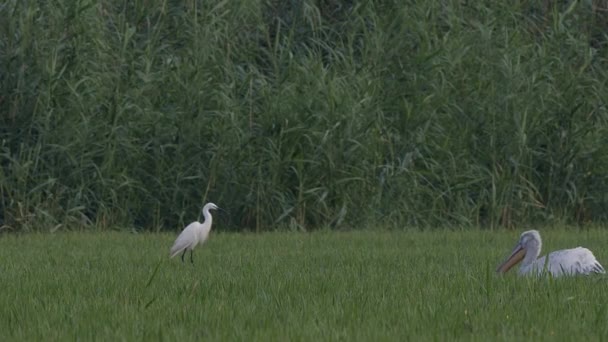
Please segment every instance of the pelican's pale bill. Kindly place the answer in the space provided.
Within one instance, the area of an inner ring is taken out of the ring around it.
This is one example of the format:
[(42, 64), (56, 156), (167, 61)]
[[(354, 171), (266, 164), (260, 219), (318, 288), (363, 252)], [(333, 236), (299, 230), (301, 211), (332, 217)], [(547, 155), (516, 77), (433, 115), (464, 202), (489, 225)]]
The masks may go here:
[(503, 264), (502, 264), (497, 268), (497, 272), (501, 273), (505, 273), (508, 271), (519, 262), (523, 259), (526, 253), (526, 252), (522, 245), (518, 243), (516, 247), (514, 249), (512, 253)]

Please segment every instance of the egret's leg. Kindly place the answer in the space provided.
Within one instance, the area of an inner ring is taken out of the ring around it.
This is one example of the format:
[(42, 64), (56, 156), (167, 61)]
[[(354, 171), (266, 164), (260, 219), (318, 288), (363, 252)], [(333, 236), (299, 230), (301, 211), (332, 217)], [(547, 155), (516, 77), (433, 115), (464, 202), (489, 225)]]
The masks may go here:
[(184, 257), (187, 251), (187, 249), (184, 249), (184, 253), (183, 251), (181, 258), (182, 262), (184, 262)]
[(191, 258), (191, 262), (193, 265), (193, 251), (191, 248), (190, 260)]

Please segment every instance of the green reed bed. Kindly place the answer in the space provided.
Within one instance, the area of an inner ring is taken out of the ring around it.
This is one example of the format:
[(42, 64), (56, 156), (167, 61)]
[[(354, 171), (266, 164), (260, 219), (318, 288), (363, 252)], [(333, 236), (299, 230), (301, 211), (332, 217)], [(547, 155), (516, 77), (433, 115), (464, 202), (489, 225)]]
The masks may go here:
[(519, 223), (604, 221), (608, 172), (606, 54), (603, 17), (585, 1), (544, 7), (535, 1), (498, 2), (426, 1), (361, 2), (269, 1), (55, 1), (41, 2), (9, 0), (0, 6), (0, 227), (15, 230), (53, 230), (68, 227), (134, 226), (145, 231), (182, 225), (208, 198), (231, 211), (230, 229), (263, 230), (278, 226), (295, 229), (344, 228), (367, 224), (421, 226), (512, 226)]

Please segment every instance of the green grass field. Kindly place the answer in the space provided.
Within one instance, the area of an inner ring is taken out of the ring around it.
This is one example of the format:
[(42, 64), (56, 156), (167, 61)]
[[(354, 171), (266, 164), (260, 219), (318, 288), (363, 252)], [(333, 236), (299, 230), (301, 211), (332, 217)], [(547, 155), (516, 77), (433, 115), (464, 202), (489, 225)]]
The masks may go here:
[[(345, 232), (237, 234), (217, 233), (202, 247), (195, 251), (195, 265), (166, 257), (175, 234), (79, 233), (4, 235), (0, 240), (0, 274), (3, 288), (0, 306), (0, 340), (171, 340), (175, 341), (206, 340), (312, 341), (329, 340), (357, 341), (461, 339), (465, 340), (574, 339), (598, 340), (608, 336), (608, 289), (606, 278), (600, 276), (563, 279), (522, 279), (512, 272), (503, 277), (495, 275), (494, 269), (506, 256), (521, 232), (491, 231), (381, 232)], [(581, 245), (590, 248), (604, 265), (608, 264), (608, 231), (543, 230), (544, 252)]]

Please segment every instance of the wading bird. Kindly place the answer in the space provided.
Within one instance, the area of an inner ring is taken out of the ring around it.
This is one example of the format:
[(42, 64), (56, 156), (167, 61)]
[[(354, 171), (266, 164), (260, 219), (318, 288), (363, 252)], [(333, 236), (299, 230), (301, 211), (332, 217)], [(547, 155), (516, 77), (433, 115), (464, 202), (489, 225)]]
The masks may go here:
[(212, 224), (212, 217), (209, 210), (221, 209), (213, 203), (207, 203), (202, 210), (204, 217), (204, 222), (202, 223), (196, 221), (191, 223), (180, 233), (170, 251), (170, 258), (174, 257), (181, 252), (183, 252), (181, 258), (184, 263), (184, 256), (189, 249), (190, 251), (190, 259), (193, 264), (193, 250), (199, 243), (201, 244), (205, 242), (209, 235)]
[(497, 273), (505, 273), (519, 262), (522, 261), (519, 271), (519, 275), (540, 275), (545, 271), (556, 277), (563, 275), (575, 275), (580, 274), (587, 275), (593, 273), (605, 273), (604, 269), (589, 249), (581, 247), (571, 249), (559, 250), (537, 259), (540, 253), (542, 244), (539, 232), (535, 230), (530, 230), (521, 234), (519, 241), (506, 261), (497, 268)]

